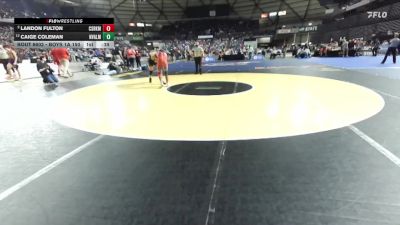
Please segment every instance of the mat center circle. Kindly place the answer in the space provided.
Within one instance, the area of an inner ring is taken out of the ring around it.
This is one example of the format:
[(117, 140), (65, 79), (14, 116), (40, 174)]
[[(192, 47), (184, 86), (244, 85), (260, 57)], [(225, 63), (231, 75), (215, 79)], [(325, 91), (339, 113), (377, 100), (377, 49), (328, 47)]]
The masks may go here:
[[(59, 97), (52, 102), (52, 108), (49, 113), (56, 121), (64, 125), (89, 132), (122, 137), (157, 140), (194, 141), (247, 140), (265, 138), (274, 138), (308, 134), (331, 130), (344, 127), (366, 119), (376, 114), (383, 109), (385, 103), (382, 97), (374, 91), (355, 84), (324, 78), (305, 76), (278, 74), (236, 73), (231, 74), (179, 75), (169, 77), (170, 90), (181, 94), (172, 93), (159, 86), (158, 81), (149, 85), (147, 77), (103, 83), (83, 88), (69, 92)], [(252, 89), (238, 94), (231, 94), (246, 90), (243, 86)]]
[(209, 81), (207, 82), (193, 82), (174, 85), (168, 88), (168, 91), (178, 94), (191, 95), (200, 95), (204, 96), (215, 95), (222, 95), (238, 93), (250, 90), (252, 86), (248, 84), (240, 82), (218, 81)]

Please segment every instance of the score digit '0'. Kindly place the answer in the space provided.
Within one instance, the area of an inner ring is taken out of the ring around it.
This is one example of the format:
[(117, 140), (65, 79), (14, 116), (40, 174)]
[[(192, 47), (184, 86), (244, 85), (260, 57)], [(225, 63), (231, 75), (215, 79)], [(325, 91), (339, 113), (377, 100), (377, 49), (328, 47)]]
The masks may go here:
[(101, 25), (103, 26), (103, 32), (114, 32), (114, 28), (115, 30), (114, 25), (115, 24), (105, 24)]

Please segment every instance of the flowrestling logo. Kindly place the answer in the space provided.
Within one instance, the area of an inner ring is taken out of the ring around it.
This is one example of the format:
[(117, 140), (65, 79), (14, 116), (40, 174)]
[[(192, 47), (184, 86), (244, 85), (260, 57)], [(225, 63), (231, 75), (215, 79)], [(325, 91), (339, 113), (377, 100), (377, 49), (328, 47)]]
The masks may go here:
[(373, 11), (369, 11), (367, 12), (368, 16), (368, 19), (383, 18), (387, 18), (388, 14), (387, 12), (381, 12)]

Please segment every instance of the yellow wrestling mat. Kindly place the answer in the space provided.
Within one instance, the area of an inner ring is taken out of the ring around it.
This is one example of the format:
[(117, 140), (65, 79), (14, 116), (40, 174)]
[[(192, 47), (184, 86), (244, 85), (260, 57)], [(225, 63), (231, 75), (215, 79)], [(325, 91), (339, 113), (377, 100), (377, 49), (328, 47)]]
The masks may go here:
[(160, 88), (159, 79), (153, 76), (153, 84), (148, 84), (148, 78), (141, 78), (105, 83), (87, 87), (73, 91), (55, 99), (52, 114), (55, 120), (64, 125), (86, 131), (115, 136), (146, 139), (198, 141), (221, 140), (240, 140), (281, 137), (321, 132), (343, 127), (366, 119), (378, 113), (384, 106), (384, 101), (382, 97), (371, 90), (355, 84), (328, 79), (314, 77), (276, 74), (236, 73), (169, 76), (171, 89), (174, 85), (194, 82), (217, 81), (238, 82), (251, 85), (251, 89), (240, 93), (220, 95), (188, 95), (169, 92), (166, 87)]

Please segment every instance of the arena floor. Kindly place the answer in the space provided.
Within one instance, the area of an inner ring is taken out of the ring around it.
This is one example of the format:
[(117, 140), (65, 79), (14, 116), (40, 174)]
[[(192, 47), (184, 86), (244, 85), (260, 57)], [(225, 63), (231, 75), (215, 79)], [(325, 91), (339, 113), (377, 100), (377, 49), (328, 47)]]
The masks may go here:
[[(1, 136), (0, 141), (0, 224), (9, 225), (140, 225), (214, 224), (219, 225), (400, 225), (400, 211), (400, 68), (388, 60), (384, 66), (380, 64), (381, 57), (360, 57), (356, 58), (315, 58), (300, 60), (291, 58), (262, 61), (207, 63), (204, 67), (204, 75), (191, 75), (194, 66), (192, 62), (178, 62), (170, 66), (170, 88), (160, 88), (158, 83), (148, 84), (144, 74), (108, 76), (97, 76), (78, 72), (72, 80), (64, 80), (55, 91), (44, 86), (39, 79), (0, 83), (0, 100), (3, 106), (0, 111)], [(249, 84), (253, 88), (239, 92), (238, 83)], [(213, 82), (209, 84), (191, 85), (197, 82)], [(216, 85), (216, 81), (232, 83)]]

